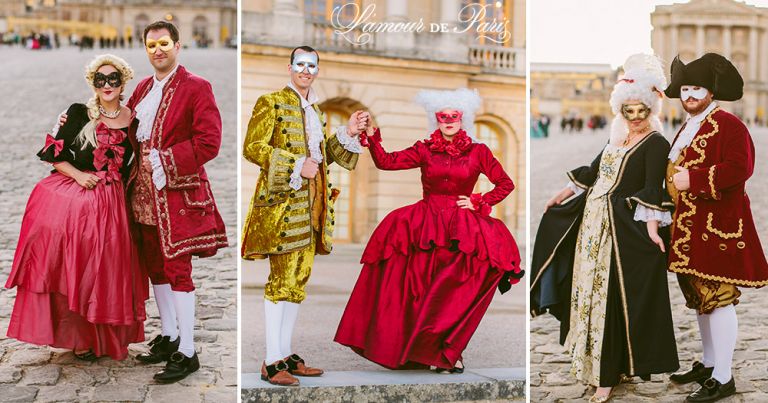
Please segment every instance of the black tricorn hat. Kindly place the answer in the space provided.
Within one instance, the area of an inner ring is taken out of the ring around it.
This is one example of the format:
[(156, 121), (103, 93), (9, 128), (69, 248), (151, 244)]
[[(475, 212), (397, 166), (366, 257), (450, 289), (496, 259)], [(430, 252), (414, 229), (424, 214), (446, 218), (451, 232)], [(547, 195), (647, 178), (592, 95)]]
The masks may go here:
[(670, 84), (664, 92), (668, 98), (680, 98), (680, 86), (687, 85), (704, 87), (712, 92), (714, 100), (729, 101), (735, 101), (741, 99), (743, 92), (744, 81), (735, 66), (723, 56), (715, 53), (707, 53), (700, 58), (685, 64), (676, 56), (671, 65), (671, 73)]

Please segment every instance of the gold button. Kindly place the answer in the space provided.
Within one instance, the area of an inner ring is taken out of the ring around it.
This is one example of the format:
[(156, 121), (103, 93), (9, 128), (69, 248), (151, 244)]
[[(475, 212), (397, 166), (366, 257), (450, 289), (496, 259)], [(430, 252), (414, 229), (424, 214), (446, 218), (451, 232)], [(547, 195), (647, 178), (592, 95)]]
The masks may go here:
[(737, 243), (737, 247), (740, 249), (744, 249), (746, 245), (744, 241), (740, 241)]
[(687, 252), (688, 251), (690, 250), (690, 245), (686, 245), (688, 244), (682, 246), (682, 250)]
[(705, 233), (703, 233), (701, 238), (703, 239), (701, 240), (707, 241), (708, 239), (708, 235)]
[(165, 198), (164, 197), (160, 197), (159, 200), (162, 204), (163, 203), (165, 202)]
[(723, 243), (722, 242), (719, 246), (720, 250), (724, 251), (727, 250), (727, 245)]
[(692, 194), (690, 196), (690, 200), (696, 200), (697, 198), (697, 196)]
[(691, 227), (693, 224), (692, 219), (691, 221), (690, 219), (685, 221), (685, 225), (688, 227)]
[(186, 213), (184, 209), (180, 209), (179, 212), (180, 215), (185, 215), (185, 213)]

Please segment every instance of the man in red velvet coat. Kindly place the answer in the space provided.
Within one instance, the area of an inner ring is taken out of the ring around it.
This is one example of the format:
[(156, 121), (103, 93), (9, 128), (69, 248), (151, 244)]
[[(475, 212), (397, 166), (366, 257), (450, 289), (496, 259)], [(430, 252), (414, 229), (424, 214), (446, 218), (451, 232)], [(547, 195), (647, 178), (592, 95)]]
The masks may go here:
[(675, 137), (669, 157), (667, 188), (675, 205), (669, 259), (669, 270), (676, 273), (688, 307), (696, 310), (703, 347), (703, 362), (694, 362), (691, 370), (669, 377), (675, 383), (699, 382), (702, 386), (686, 398), (687, 402), (706, 402), (719, 400), (736, 392), (731, 367), (738, 327), (735, 306), (741, 293), (737, 287), (761, 287), (768, 284), (768, 266), (752, 217), (749, 198), (745, 191), (746, 180), (752, 175), (755, 161), (755, 150), (749, 131), (739, 118), (721, 109), (713, 100), (732, 101), (740, 99), (743, 93), (743, 80), (734, 65), (721, 55), (710, 53), (686, 65), (676, 58), (671, 65), (671, 83), (664, 93), (671, 98), (680, 98), (683, 107), (690, 116)]
[(144, 32), (145, 48), (156, 73), (140, 82), (126, 105), (137, 113), (130, 130), (136, 161), (128, 182), (128, 198), (137, 228), (136, 232), (143, 268), (149, 273), (162, 323), (162, 331), (150, 344), (150, 350), (137, 356), (138, 360), (148, 363), (167, 361), (166, 367), (153, 377), (160, 382), (175, 382), (200, 368), (193, 341), (195, 318), (195, 286), (192, 280), (192, 255), (205, 257), (214, 255), (218, 248), (227, 246), (224, 224), (217, 209), (203, 165), (215, 157), (220, 149), (222, 123), (210, 83), (190, 73), (175, 60), (180, 49), (178, 29), (172, 24), (161, 20), (147, 26)]

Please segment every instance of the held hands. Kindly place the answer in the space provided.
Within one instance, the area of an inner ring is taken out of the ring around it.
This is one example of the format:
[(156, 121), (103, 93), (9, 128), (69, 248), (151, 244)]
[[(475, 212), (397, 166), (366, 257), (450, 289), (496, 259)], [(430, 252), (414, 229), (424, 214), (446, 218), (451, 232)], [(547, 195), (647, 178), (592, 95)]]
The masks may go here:
[(672, 179), (675, 186), (679, 191), (685, 191), (690, 189), (690, 178), (689, 169), (678, 166), (675, 166), (675, 168), (678, 172), (673, 175)]
[(457, 204), (460, 208), (472, 210), (475, 210), (474, 204), (471, 202), (470, 197), (466, 196), (460, 195)]
[(89, 173), (83, 172), (79, 172), (74, 175), (73, 179), (82, 187), (87, 189), (91, 189), (95, 188), (98, 183), (101, 179), (97, 176)]
[(355, 137), (366, 129), (370, 123), (370, 113), (359, 110), (353, 113), (350, 117), (347, 127), (347, 132), (350, 136)]
[(658, 229), (659, 221), (651, 220), (646, 223), (647, 225), (648, 234), (652, 242), (660, 248), (661, 252), (665, 252), (664, 242), (658, 234)]
[(306, 158), (302, 167), (300, 174), (303, 178), (311, 179), (315, 178), (318, 172), (318, 163), (315, 159), (311, 158)]

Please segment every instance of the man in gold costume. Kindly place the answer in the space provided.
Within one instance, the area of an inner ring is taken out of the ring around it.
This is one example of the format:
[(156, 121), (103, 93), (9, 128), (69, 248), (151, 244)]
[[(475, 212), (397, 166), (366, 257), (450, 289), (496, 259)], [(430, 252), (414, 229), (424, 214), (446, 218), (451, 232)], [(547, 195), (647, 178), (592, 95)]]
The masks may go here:
[(293, 376), (320, 376), (323, 370), (309, 367), (291, 348), (292, 331), (297, 317), (299, 305), (306, 297), (304, 288), (309, 278), (315, 254), (327, 254), (331, 252), (334, 223), (334, 203), (340, 191), (332, 186), (328, 179), (328, 166), (334, 162), (349, 170), (354, 168), (362, 150), (357, 135), (366, 127), (369, 116), (366, 112), (358, 111), (352, 114), (347, 126), (338, 127), (332, 132), (326, 130), (326, 120), (318, 105), (318, 98), (311, 86), (319, 71), (319, 55), (312, 47), (302, 46), (292, 50), (289, 68), (291, 81), (282, 90), (261, 96), (256, 103), (249, 124), (243, 148), (244, 157), (260, 167), (260, 174), (244, 227), (241, 254), (243, 258), (251, 260), (270, 258), (270, 274), (265, 288), (266, 356), (261, 371), (262, 379), (277, 385), (298, 385), (299, 381)]

